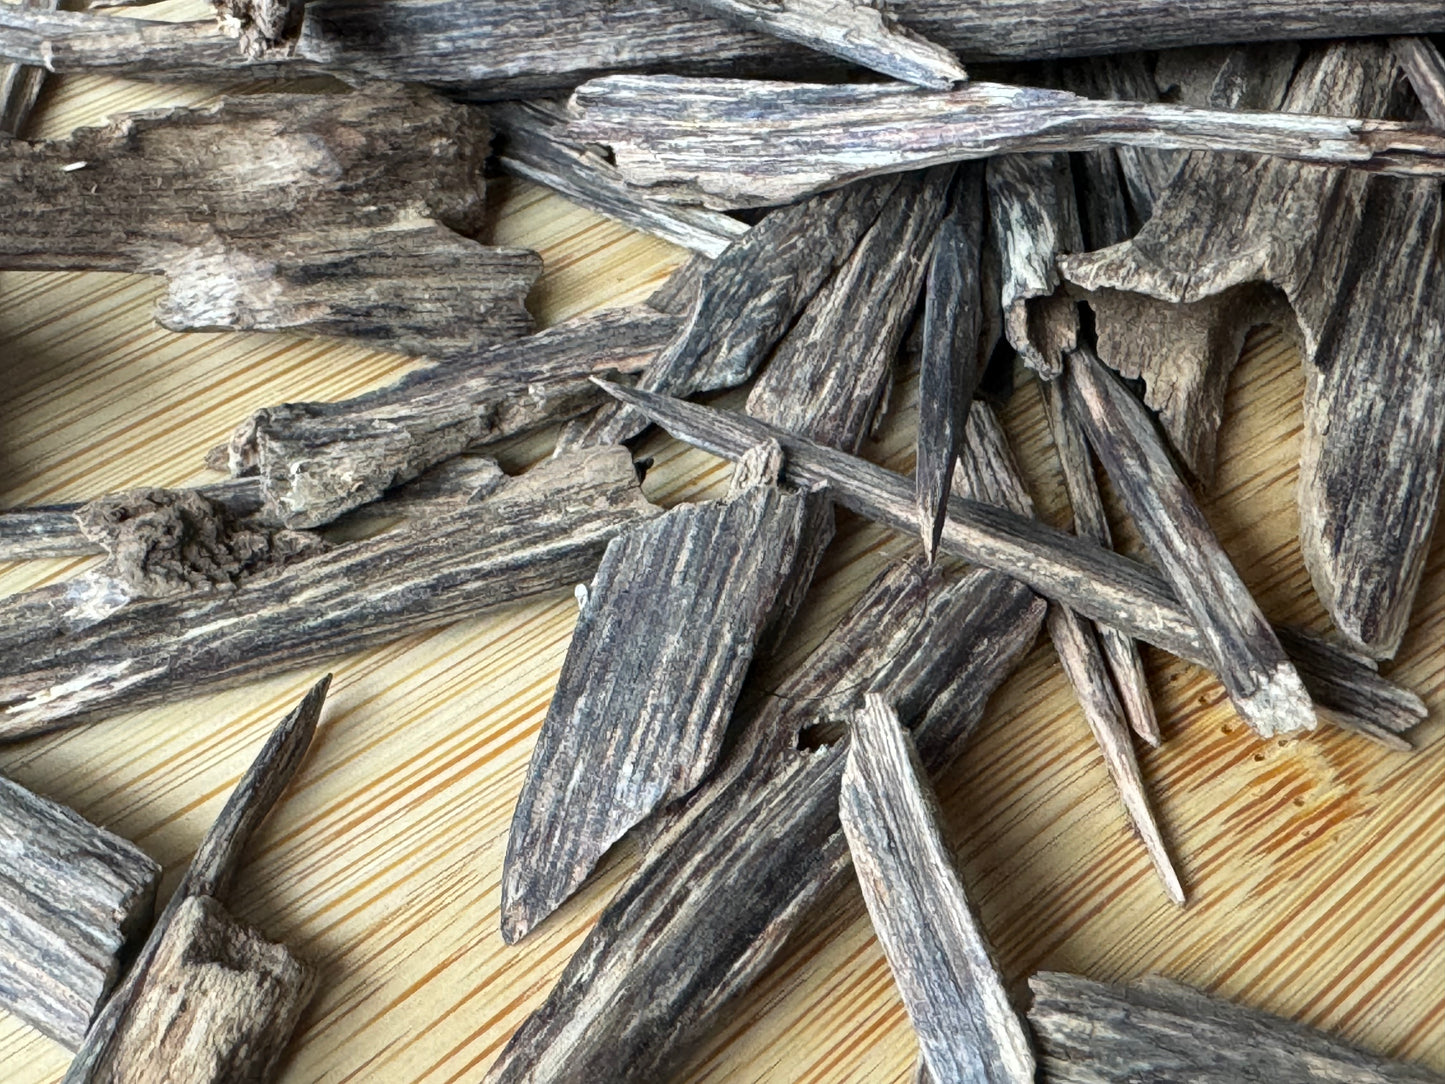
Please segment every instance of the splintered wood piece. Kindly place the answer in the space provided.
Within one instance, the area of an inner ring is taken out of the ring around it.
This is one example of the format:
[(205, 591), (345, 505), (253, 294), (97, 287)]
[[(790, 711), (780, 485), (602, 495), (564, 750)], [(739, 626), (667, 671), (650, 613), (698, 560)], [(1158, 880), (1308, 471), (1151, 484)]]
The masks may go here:
[(1001, 298), (1005, 335), (1026, 365), (1048, 380), (1062, 373), (1062, 355), (1077, 345), (1078, 319), (1074, 301), (1055, 296), (1061, 281), (1055, 265), (1060, 254), (1082, 249), (1082, 236), (1068, 155), (1021, 154), (992, 157), (987, 163), (987, 185), (993, 238), (1001, 259)]
[[(549, 461), (512, 480), (485, 499), (417, 526), (404, 526), (369, 539), (343, 545), (228, 594), (192, 596), (131, 603), (95, 625), (76, 632), (30, 619), (31, 635), (0, 653), (0, 739), (13, 739), (85, 719), (143, 707), (203, 689), (232, 687), (260, 676), (287, 671), (589, 579), (608, 541), (625, 526), (660, 512), (643, 497), (631, 459), (624, 448), (608, 448)], [(25, 595), (10, 604), (24, 606)]]
[(147, 983), (137, 997), (107, 1065), (90, 1078), (98, 1084), (224, 1084), (236, 1081), (266, 1081), (272, 1078), (299, 1019), (316, 986), (317, 972), (294, 958), (284, 945), (273, 943), (231, 916), (220, 903), (208, 896), (189, 896), (179, 905), (158, 946)]
[(645, 198), (625, 182), (610, 162), (584, 145), (565, 137), (566, 113), (561, 104), (540, 100), (503, 102), (490, 106), (487, 111), (497, 134), (495, 158), (499, 167), (511, 174), (555, 190), (573, 202), (636, 229), (710, 257), (719, 257), (727, 246), (747, 232), (747, 225), (734, 217), (703, 209), (680, 207)]
[[(1154, 813), (1131, 740), (1129, 727), (1093, 624), (1064, 605), (1055, 604), (1050, 607), (1045, 623), (1062, 667), (1100, 749), (1120, 802), (1172, 902), (1182, 907), (1187, 900)], [(1037, 514), (997, 417), (985, 403), (976, 404), (968, 419), (968, 432), (954, 484), (958, 494), (1032, 518)]]
[[(200, 899), (219, 905), (229, 894), (244, 850), (302, 765), (313, 737), (331, 680), (329, 673), (314, 685), (271, 734), (212, 825), (133, 964), (92, 1025), (62, 1084), (127, 1084), (132, 1080), (174, 1081), (178, 1084), (215, 1084), (238, 1079), (266, 1081), (314, 984), (281, 946), (271, 946), (236, 923), (221, 907), (193, 906)], [(165, 1040), (170, 1027), (190, 1038), (179, 1051)], [(214, 974), (206, 964), (220, 964), (222, 973), (233, 960), (238, 975)], [(174, 1064), (176, 1076), (151, 1076)], [(188, 1005), (189, 996), (208, 999)], [(163, 1055), (160, 1065), (147, 1063)], [(275, 948), (288, 958), (279, 960)]]
[[(1061, 466), (1072, 511), (1074, 533), (1107, 549), (1112, 548), (1112, 537), (1094, 472), (1092, 457), (1082, 429), (1059, 382), (1043, 381), (1041, 387), (1047, 420)], [(1135, 733), (1154, 747), (1161, 743), (1161, 735), (1139, 648), (1133, 639), (1106, 625), (1099, 625), (1096, 631), (1125, 714)]]
[(1307, 373), (1298, 497), (1301, 549), (1315, 589), (1347, 644), (1374, 658), (1393, 658), (1405, 634), (1437, 517), (1445, 459), (1445, 209), (1440, 184), (1380, 178), (1372, 182), (1339, 298)]
[(305, 0), (211, 0), (222, 32), (238, 40), (243, 54), (252, 59), (262, 59), (275, 52), (288, 57), (294, 48), (296, 39), (299, 35)]
[(747, 412), (777, 427), (829, 446), (855, 452), (866, 436), (891, 379), (893, 362), (909, 324), (929, 261), (928, 255), (945, 208), (955, 169), (947, 166), (902, 176), (892, 196), (846, 262), (814, 296), (799, 319), (775, 349), (747, 401)]
[(775, 443), (772, 481), (765, 476), (722, 501), (680, 506), (613, 539), (589, 588), (514, 813), (502, 878), (502, 934), (510, 944), (522, 938), (576, 890), (609, 848), (650, 813), (695, 789), (710, 774), (720, 752), (726, 727), (759, 638), (770, 625), (803, 547), (802, 533), (808, 522), (805, 496), (782, 492), (775, 483), (782, 453)]
[(969, 407), (987, 359), (981, 355), (981, 255), (984, 197), (981, 166), (967, 165), (960, 169), (946, 214), (937, 230), (924, 287), (924, 304), (919, 355), (919, 410), (915, 480), (915, 493), (925, 552), (931, 560), (936, 552)]
[[(640, 387), (679, 396), (736, 386), (751, 378), (776, 344), (787, 333), (812, 298), (849, 257), (893, 195), (899, 180), (891, 177), (849, 186), (770, 213), (701, 272), (686, 326), (639, 379)], [(644, 430), (646, 419), (618, 405), (565, 430), (557, 445), (560, 451), (621, 442)]]
[(1164, 978), (1151, 976), (1120, 986), (1063, 973), (1038, 972), (1028, 980), (1035, 1000), (1028, 1016), (1039, 1046), (1041, 1079), (1048, 1084), (1121, 1084), (1142, 1080), (1186, 1080), (1209, 1084), (1235, 1084), (1240, 1080), (1313, 1081), (1328, 1084), (1438, 1084), (1442, 1078), (1420, 1066), (1388, 1061), (1354, 1048), (1325, 1033), (1273, 1015), (1225, 1001)]
[[(1008, 510), (953, 497), (940, 541), (941, 551), (1002, 571), (1095, 621), (1107, 624), (1207, 669), (1216, 665), (1204, 636), (1167, 581), (1152, 568)], [(826, 485), (834, 502), (866, 518), (916, 537), (920, 528), (909, 479), (854, 456), (804, 440), (742, 414), (723, 411), (638, 390), (608, 385), (609, 393), (638, 409), (676, 438), (733, 461), (762, 440), (775, 439), (784, 447), (784, 480), (801, 488)], [(1308, 650), (1312, 661), (1301, 670), (1320, 706), (1342, 714), (1342, 721), (1398, 749), (1398, 735), (1426, 717), (1426, 707), (1417, 695), (1387, 680), (1350, 653), (1327, 649), (1315, 639), (1291, 640), (1292, 649)]]
[(337, 402), (288, 403), (259, 410), (234, 432), (228, 448), (228, 467), (234, 475), (259, 474), (265, 519), (293, 527), (316, 527), (367, 503), (470, 446), (493, 442), (554, 420), (573, 417), (605, 398), (588, 377), (641, 371), (680, 328), (681, 320), (639, 305), (580, 316), (533, 335), (408, 375), (389, 387)]
[(69, 808), (36, 795), (0, 775), (0, 851), (5, 857), (4, 877), (0, 877), (0, 1006), (71, 1049), (78, 1047), (99, 1007), (122, 972), (122, 962), (142, 941), (152, 915), (160, 867), (135, 845), (94, 825)]
[(937, 803), (911, 739), (882, 695), (870, 692), (853, 718), (839, 804), (840, 820), (872, 923), (884, 950), (932, 1079), (961, 1084), (1031, 1084), (1035, 1077), (1035, 1061), (1027, 1028), (1010, 1001), (991, 947), (954, 867), (952, 855), (939, 833)]
[(1067, 374), (1069, 401), (1136, 526), (1202, 634), (1215, 671), (1242, 717), (1264, 738), (1315, 728), (1314, 708), (1297, 672), (1217, 539), (1189, 489), (1172, 465), (1165, 446), (1141, 405), (1086, 348), (1069, 355)]
[[(37, 100), (45, 78), (45, 70), (37, 65), (14, 61), (0, 64), (0, 140), (21, 135)], [(55, 12), (58, 0), (20, 0), (20, 6), (44, 13)]]
[(942, 90), (968, 78), (957, 58), (947, 49), (898, 24), (890, 13), (864, 0), (684, 0), (690, 7), (849, 61), (905, 82)]
[(522, 301), (542, 268), (540, 258), (529, 250), (488, 246), (469, 238), (484, 225), (481, 172), (490, 134), (484, 113), (416, 88), (386, 87), (355, 94), (260, 95), (230, 99), (210, 109), (178, 109), (124, 116), (103, 127), (78, 130), (65, 140), (0, 144), (0, 268), (131, 271), (166, 275), (168, 290), (155, 311), (158, 322), (174, 330), (203, 329), (298, 330), (357, 339), (369, 345), (414, 353), (452, 354), (524, 335), (532, 326)]
[(845, 742), (804, 753), (796, 748), (799, 733), (815, 722), (848, 717), (868, 690), (889, 689), (903, 720), (915, 723), (915, 740), (927, 770), (938, 772), (954, 758), (980, 717), (984, 702), (1034, 642), (1045, 607), (1028, 590), (996, 573), (977, 570), (956, 577), (911, 561), (883, 572), (836, 629), (781, 686), (739, 722), (739, 738), (716, 775), (685, 802), (576, 952), (544, 1004), (523, 1023), (486, 1076), (488, 1084), (650, 1081), (662, 1080), (721, 1017), (731, 998), (751, 985), (811, 910), (842, 886), (848, 866), (847, 846), (838, 821), (838, 795), (846, 754)]
[(1445, 57), (1428, 37), (1421, 36), (1393, 37), (1389, 43), (1394, 56), (1404, 70), (1432, 125), (1438, 128), (1445, 128)]
[(725, 209), (781, 203), (862, 177), (1011, 152), (1084, 150), (1115, 145), (1250, 152), (1324, 165), (1424, 177), (1445, 177), (1445, 133), (1415, 125), (1354, 117), (1208, 110), (1170, 104), (1089, 100), (1064, 91), (971, 81), (952, 91), (930, 91), (895, 83), (837, 85), (630, 75), (593, 79), (573, 92), (571, 137), (608, 145), (624, 178), (661, 198)]
[[(1254, 161), (1202, 152), (1190, 154), (1156, 204), (1154, 215), (1131, 241), (1096, 252), (1063, 256), (1058, 264), (1067, 280), (1095, 294), (1100, 357), (1124, 376), (1145, 380), (1145, 402), (1156, 411), (1193, 475), (1211, 481), (1225, 390), (1249, 326), (1277, 318), (1264, 286), (1278, 287), (1293, 310), (1307, 360), (1317, 351), (1358, 235), (1369, 177), (1356, 171), (1322, 170), (1276, 159)], [(1378, 42), (1334, 45), (1311, 54), (1295, 73), (1292, 51), (1259, 49), (1227, 56), (1218, 71), (1231, 90), (1226, 100), (1269, 109), (1282, 93), (1281, 108), (1292, 114), (1327, 113), (1369, 118), (1388, 115), (1397, 78), (1388, 49)]]

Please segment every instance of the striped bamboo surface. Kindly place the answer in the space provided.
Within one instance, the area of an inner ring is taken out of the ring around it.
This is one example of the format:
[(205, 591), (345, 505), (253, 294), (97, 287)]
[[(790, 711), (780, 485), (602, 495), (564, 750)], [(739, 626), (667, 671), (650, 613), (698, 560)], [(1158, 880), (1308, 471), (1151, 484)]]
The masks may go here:
[[(1418, 753), (1394, 754), (1334, 730), (1264, 743), (1240, 723), (1214, 678), (1152, 651), (1147, 657), (1167, 742), (1141, 759), (1192, 901), (1182, 912), (1166, 902), (1114, 798), (1100, 758), (1046, 643), (1038, 646), (993, 702), (967, 757), (940, 785), (947, 833), (1011, 982), (1045, 966), (1111, 980), (1157, 971), (1334, 1032), (1384, 1054), (1445, 1067), (1445, 551), (1437, 539), (1407, 643), (1390, 672), (1425, 695), (1436, 717), (1416, 731)], [(576, 604), (570, 592), (343, 659), (312, 755), (248, 861), (234, 910), (321, 967), (323, 988), (306, 1014), (281, 1075), (286, 1083), (476, 1081), (549, 986), (636, 858), (624, 846), (582, 894), (522, 944), (508, 949), (498, 935), (499, 880), (509, 816), (573, 626)], [(0, 400), (0, 503), (71, 500), (134, 484), (182, 484), (203, 478), (202, 456), (254, 407), (289, 400), (338, 398), (386, 383), (409, 367), (399, 357), (285, 335), (164, 333), (148, 319), (159, 286), (138, 275), (0, 273), (0, 351), (8, 391)], [(166, 866), (168, 890), (265, 735), (317, 675), (306, 671), (0, 749), (0, 770), (137, 842)], [(854, 888), (813, 919), (690, 1065), (688, 1081), (905, 1081), (915, 1042)], [(1298, 555), (1294, 502), (1303, 378), (1296, 355), (1277, 331), (1256, 333), (1232, 383), (1218, 485), (1205, 510), (1270, 617), (1327, 627)], [(646, 296), (682, 254), (525, 185), (500, 183), (494, 240), (537, 247), (548, 268), (532, 299), (541, 322)], [(813, 643), (873, 575), (916, 543), (849, 519), (827, 560), (794, 651)], [(54, 136), (118, 110), (206, 100), (201, 91), (71, 77), (51, 86), (35, 131)], [(1004, 415), (1042, 508), (1057, 515), (1063, 500), (1034, 385), (1023, 381)], [(720, 492), (728, 474), (721, 463), (654, 436), (646, 491), (664, 505)], [(0, 1020), (0, 1082), (38, 1084), (59, 1079), (68, 1059), (59, 1047), (10, 1018)], [(909, 470), (917, 387), (906, 374), (894, 392), (889, 423), (867, 456)], [(76, 573), (84, 560), (0, 567), (0, 591), (15, 591)], [(518, 469), (547, 451), (545, 436), (508, 447), (503, 462)]]

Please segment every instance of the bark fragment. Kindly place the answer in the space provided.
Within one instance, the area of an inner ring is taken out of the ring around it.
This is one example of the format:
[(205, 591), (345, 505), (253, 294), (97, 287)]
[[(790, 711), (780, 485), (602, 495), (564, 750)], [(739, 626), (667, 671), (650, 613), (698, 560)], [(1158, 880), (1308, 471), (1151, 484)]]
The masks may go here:
[(939, 833), (937, 804), (911, 739), (881, 694), (871, 692), (853, 718), (840, 798), (840, 820), (868, 910), (933, 1079), (972, 1084), (1031, 1084), (1035, 1077), (1035, 1061), (1027, 1027), (1011, 1003), (991, 947), (953, 866), (952, 854)]
[(1041, 1052), (1041, 1079), (1052, 1084), (1122, 1084), (1143, 1079), (1199, 1081), (1203, 1084), (1230, 1084), (1243, 1079), (1316, 1081), (1325, 1084), (1435, 1084), (1442, 1078), (1422, 1067), (1386, 1060), (1360, 1051), (1324, 1033), (1257, 1010), (1235, 1005), (1164, 978), (1150, 976), (1118, 987), (1063, 973), (1039, 972), (1029, 980), (1035, 998), (1029, 1015)]
[[(28, 637), (0, 652), (0, 739), (12, 739), (123, 709), (140, 708), (203, 688), (228, 688), (260, 676), (290, 670), (588, 579), (610, 538), (627, 525), (659, 511), (643, 498), (627, 450), (612, 448), (550, 461), (516, 478), (484, 500), (416, 527), (405, 526), (369, 539), (344, 545), (227, 594), (133, 602), (89, 628), (71, 632), (27, 611), (25, 595), (10, 603), (24, 612)], [(49, 600), (44, 587), (34, 594)]]
[(417, 89), (395, 87), (358, 94), (261, 95), (227, 100), (217, 107), (131, 115), (57, 141), (0, 144), (0, 267), (22, 269), (90, 269), (164, 274), (169, 286), (155, 316), (168, 329), (302, 329), (412, 353), (453, 354), (526, 334), (532, 324), (522, 302), (541, 269), (539, 256), (527, 250), (486, 246), (470, 238), (483, 224), (481, 169), (490, 137), (484, 114)]
[(522, 1025), (485, 1078), (491, 1084), (647, 1081), (662, 1079), (718, 1020), (730, 998), (749, 986), (808, 912), (840, 886), (848, 865), (847, 848), (838, 820), (838, 792), (847, 752), (843, 742), (808, 753), (796, 749), (797, 734), (814, 721), (848, 717), (866, 691), (889, 688), (901, 717), (911, 722), (924, 765), (934, 773), (952, 760), (976, 723), (986, 700), (1036, 638), (1044, 607), (1025, 589), (994, 573), (975, 571), (956, 577), (915, 563), (896, 566), (880, 576), (830, 636), (782, 686), (739, 722), (739, 739), (715, 778), (694, 794), (667, 827), (574, 956), (544, 1005)]
[(151, 918), (161, 868), (135, 845), (91, 823), (72, 810), (34, 794), (7, 778), (0, 777), (0, 851), (5, 857), (4, 877), (0, 877), (0, 1007), (26, 1021), (49, 1037), (72, 1049), (80, 1045), (94, 1016), (122, 971), (122, 960), (140, 943)]
[(775, 622), (789, 582), (796, 574), (810, 580), (812, 567), (796, 568), (799, 558), (813, 554), (803, 540), (809, 521), (806, 496), (778, 489), (782, 450), (770, 443), (749, 454), (772, 452), (773, 463), (723, 501), (680, 506), (613, 539), (591, 581), (512, 821), (502, 883), (502, 933), (509, 943), (519, 940), (576, 890), (609, 848), (650, 813), (694, 790), (710, 773), (720, 753), (727, 723), (759, 640)]
[(296, 39), (299, 35), (304, 7), (302, 0), (212, 0), (218, 24), (223, 32), (239, 41), (242, 54), (251, 59), (262, 59), (274, 53), (289, 57), (294, 49)]
[(1391, 38), (1390, 46), (1395, 58), (1404, 70), (1431, 124), (1438, 128), (1445, 128), (1445, 57), (1430, 39), (1424, 36)]
[[(1207, 669), (1215, 665), (1204, 636), (1167, 581), (1149, 567), (1015, 513), (953, 497), (940, 541), (942, 551), (1005, 572), (1095, 621), (1107, 624)], [(642, 410), (675, 438), (734, 461), (759, 441), (776, 438), (785, 451), (785, 480), (799, 488), (826, 484), (836, 504), (913, 537), (920, 531), (910, 480), (859, 458), (803, 440), (746, 416), (613, 385), (608, 393)], [(1290, 650), (1308, 653), (1301, 671), (1320, 706), (1340, 714), (1340, 722), (1399, 749), (1399, 735), (1427, 716), (1425, 705), (1415, 694), (1389, 681), (1354, 656), (1309, 637), (1290, 637)]]
[[(36, 103), (45, 78), (45, 69), (35, 65), (13, 61), (0, 64), (0, 140), (22, 135), (29, 117)], [(43, 13), (54, 12), (57, 6), (57, 0), (20, 0), (20, 6)]]
[[(1207, 110), (1169, 104), (1090, 100), (1062, 91), (972, 81), (953, 91), (929, 91), (898, 84), (814, 84), (659, 76), (610, 76), (585, 83), (572, 95), (572, 137), (608, 145), (624, 178), (659, 198), (723, 209), (780, 203), (868, 176), (1012, 152), (1085, 150), (1116, 145), (1258, 153), (1319, 165), (1349, 166), (1352, 175), (1370, 171), (1425, 177), (1445, 177), (1445, 133), (1415, 125), (1354, 117)], [(1313, 171), (1333, 178), (1339, 170)]]

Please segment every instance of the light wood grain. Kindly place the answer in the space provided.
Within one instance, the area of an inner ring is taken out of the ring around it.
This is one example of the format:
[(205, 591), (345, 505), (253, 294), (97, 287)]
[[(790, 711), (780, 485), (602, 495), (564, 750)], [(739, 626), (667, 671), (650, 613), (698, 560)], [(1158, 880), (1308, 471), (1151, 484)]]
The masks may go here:
[[(1140, 759), (1193, 903), (1182, 914), (1159, 895), (1143, 852), (1120, 828), (1106, 771), (1046, 643), (997, 696), (962, 768), (939, 786), (946, 835), (1012, 987), (1039, 966), (1113, 980), (1155, 971), (1330, 1031), (1377, 1052), (1445, 1069), (1445, 726), (1438, 717), (1415, 731), (1420, 752), (1407, 758), (1333, 730), (1262, 743), (1236, 718), (1215, 679), (1146, 650), (1166, 742)], [(633, 859), (628, 848), (521, 946), (506, 948), (498, 933), (499, 888), (507, 826), (577, 612), (570, 593), (339, 660), (325, 723), (281, 812), (262, 832), (231, 910), (320, 967), (321, 983), (281, 1072), (283, 1084), (475, 1081), (548, 988)], [(395, 356), (281, 335), (167, 334), (148, 319), (160, 286), (136, 275), (0, 273), (0, 356), (9, 392), (0, 401), (0, 502), (54, 502), (144, 483), (172, 485), (207, 478), (200, 461), (252, 409), (272, 402), (343, 397), (387, 382), (411, 366)], [(0, 749), (0, 769), (137, 843), (165, 864), (167, 892), (276, 718), (298, 700), (313, 675), (299, 674)], [(916, 1045), (855, 889), (815, 920), (691, 1065), (689, 1082), (906, 1082)], [(1230, 386), (1216, 488), (1204, 512), (1270, 618), (1326, 627), (1298, 553), (1294, 501), (1303, 379), (1296, 355), (1272, 332), (1256, 335)], [(544, 325), (593, 306), (641, 300), (684, 255), (520, 183), (498, 182), (503, 201), (490, 241), (538, 248), (548, 268), (531, 300)], [(846, 520), (787, 652), (796, 660), (880, 567), (919, 544)], [(1439, 717), (1445, 712), (1445, 541), (1436, 539), (1406, 643), (1388, 672), (1414, 685)], [(66, 76), (44, 98), (36, 130), (54, 136), (117, 108), (206, 101), (207, 93)], [(1057, 521), (1064, 503), (1036, 387), (1024, 381), (1004, 416), (1043, 514)], [(647, 494), (663, 504), (726, 492), (727, 465), (652, 436)], [(0, 1081), (49, 1084), (65, 1069), (65, 1052), (18, 1021), (0, 1018)], [(911, 468), (917, 387), (909, 376), (894, 391), (891, 421), (863, 453), (898, 469)], [(5, 567), (0, 589), (14, 590), (73, 573), (88, 562), (70, 558)], [(504, 460), (513, 469), (549, 451), (537, 438), (511, 447)], [(1115, 519), (1122, 546), (1136, 537)]]

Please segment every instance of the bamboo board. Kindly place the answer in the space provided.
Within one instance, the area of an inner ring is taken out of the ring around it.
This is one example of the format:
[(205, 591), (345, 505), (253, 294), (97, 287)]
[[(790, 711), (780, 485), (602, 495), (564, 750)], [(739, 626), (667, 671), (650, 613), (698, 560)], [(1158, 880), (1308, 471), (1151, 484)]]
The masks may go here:
[[(1332, 1031), (1382, 1054), (1445, 1066), (1445, 541), (1437, 537), (1408, 639), (1390, 672), (1423, 694), (1433, 712), (1407, 757), (1332, 730), (1272, 743), (1251, 736), (1212, 677), (1152, 651), (1147, 656), (1167, 743), (1140, 756), (1192, 903), (1181, 913), (1167, 902), (1126, 826), (1097, 752), (1046, 643), (1041, 643), (995, 699), (969, 753), (940, 789), (948, 834), (1011, 983), (1043, 967), (1114, 979), (1156, 971)], [(508, 949), (498, 935), (499, 880), (509, 818), (576, 616), (570, 593), (342, 659), (311, 757), (254, 850), (233, 910), (319, 965), (324, 979), (283, 1068), (285, 1084), (476, 1081), (553, 981), (635, 859), (624, 846), (589, 887), (521, 945)], [(0, 359), (8, 390), (0, 404), (0, 505), (74, 500), (125, 486), (200, 481), (202, 456), (255, 407), (288, 400), (339, 398), (391, 381), (411, 364), (395, 356), (284, 335), (165, 333), (148, 319), (160, 287), (138, 275), (0, 273)], [(304, 672), (0, 749), (0, 770), (137, 842), (165, 865), (167, 892), (267, 732), (318, 675)], [(689, 1082), (907, 1081), (916, 1047), (855, 887), (817, 916), (690, 1064)], [(1294, 502), (1303, 373), (1281, 334), (1256, 332), (1231, 387), (1218, 480), (1206, 512), (1271, 619), (1327, 627), (1298, 555)], [(683, 255), (526, 185), (499, 183), (493, 239), (538, 248), (548, 268), (531, 299), (540, 322), (644, 297)], [(792, 658), (822, 634), (883, 564), (911, 552), (917, 543), (848, 519), (826, 561)], [(206, 101), (203, 92), (74, 77), (52, 84), (34, 131), (52, 137), (121, 109)], [(1035, 387), (1024, 381), (1003, 415), (1043, 511), (1056, 515), (1064, 503)], [(654, 436), (641, 451), (656, 458), (644, 488), (663, 505), (722, 492), (728, 471), (722, 463)], [(46, 1084), (64, 1073), (66, 1052), (13, 1019), (0, 1018), (0, 1082)], [(906, 376), (895, 390), (888, 424), (864, 454), (899, 470), (910, 470), (917, 386)], [(0, 591), (15, 591), (76, 573), (85, 560), (0, 566)], [(507, 447), (503, 464), (517, 470), (548, 451), (546, 435)]]

